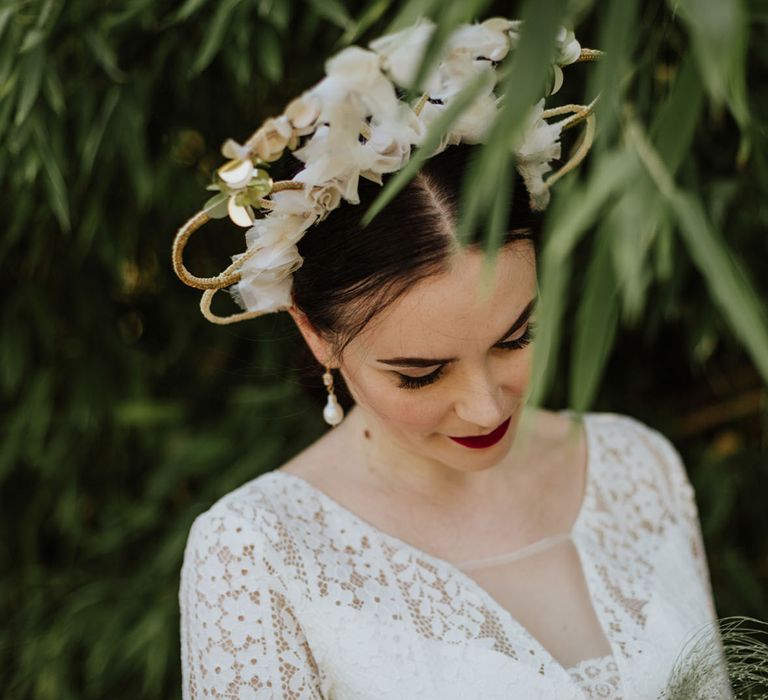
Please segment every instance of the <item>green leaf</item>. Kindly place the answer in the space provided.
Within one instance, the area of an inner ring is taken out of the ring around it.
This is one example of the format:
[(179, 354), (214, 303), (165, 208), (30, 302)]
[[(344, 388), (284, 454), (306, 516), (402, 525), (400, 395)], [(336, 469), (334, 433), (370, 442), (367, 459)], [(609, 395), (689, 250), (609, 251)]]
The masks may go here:
[[(9, 396), (17, 391), (24, 377), (30, 356), (29, 351), (28, 335), (22, 326), (15, 326), (15, 331), (11, 333), (4, 333), (0, 342), (0, 385), (5, 396)], [(5, 327), (10, 328), (10, 323)]]
[(413, 84), (407, 87), (415, 90), (420, 94), (423, 89), (423, 84), (427, 76), (438, 62), (448, 39), (452, 32), (461, 24), (475, 17), (488, 4), (487, 0), (463, 0), (462, 2), (440, 3), (431, 3), (430, 14), (437, 12), (437, 20), (426, 49), (421, 57), (413, 79)]
[(487, 78), (484, 74), (478, 74), (468, 81), (462, 90), (454, 96), (449, 106), (430, 125), (423, 139), (421, 146), (412, 150), (410, 158), (406, 165), (393, 176), (386, 184), (381, 192), (367, 210), (361, 221), (363, 227), (367, 226), (372, 220), (416, 174), (427, 157), (431, 156), (439, 145), (443, 136), (455, 121), (472, 103), (474, 99), (486, 84)]
[(679, 229), (693, 260), (706, 280), (713, 298), (736, 335), (745, 346), (766, 383), (768, 383), (768, 317), (765, 306), (753, 285), (743, 265), (734, 255), (711, 225), (705, 214), (700, 201), (688, 192), (676, 191), (670, 196), (670, 204), (678, 222)]
[(380, 35), (387, 35), (395, 33), (412, 25), (421, 17), (430, 17), (435, 13), (435, 9), (439, 6), (439, 0), (413, 0), (402, 4), (398, 13), (390, 22)]
[(689, 28), (700, 73), (709, 94), (716, 103), (726, 103), (737, 121), (742, 127), (746, 126), (749, 117), (746, 95), (746, 54), (748, 43), (747, 11), (742, 0), (668, 0), (674, 11), (678, 12)]
[(39, 46), (47, 36), (47, 32), (42, 29), (35, 27), (27, 33), (23, 42), (19, 49), (19, 53), (22, 54), (27, 52)]
[(172, 17), (170, 21), (174, 23), (181, 22), (186, 20), (202, 8), (206, 4), (207, 0), (187, 0), (184, 3)]
[(615, 230), (607, 218), (596, 239), (589, 266), (585, 275), (586, 283), (575, 321), (574, 338), (570, 375), (569, 404), (576, 412), (588, 410), (594, 400), (615, 336), (618, 325), (619, 297), (617, 291), (617, 279), (611, 263), (611, 247)]
[(191, 67), (192, 76), (198, 74), (208, 66), (223, 44), (235, 10), (242, 0), (221, 0), (205, 33), (203, 43)]
[(6, 28), (9, 24), (12, 17), (14, 13), (17, 8), (11, 5), (0, 9), (0, 42), (2, 42), (4, 32)]
[(19, 126), (26, 120), (37, 98), (40, 88), (45, 62), (45, 52), (42, 45), (27, 55), (20, 68), (21, 78), (20, 91), (14, 125)]
[(58, 162), (49, 142), (43, 126), (39, 120), (35, 120), (32, 126), (32, 130), (37, 148), (42, 160), (43, 170), (46, 175), (45, 183), (46, 183), (52, 208), (63, 231), (67, 232), (71, 231), (70, 212), (67, 187)]
[(587, 95), (601, 96), (595, 108), (598, 126), (595, 150), (599, 152), (606, 145), (614, 141), (621, 98), (631, 84), (632, 74), (637, 68), (634, 50), (638, 37), (638, 0), (615, 0), (605, 5), (605, 12), (601, 14), (600, 28), (597, 41), (597, 47), (607, 53), (605, 59), (598, 62), (596, 66), (589, 71), (587, 83)]
[(369, 30), (371, 26), (378, 22), (390, 6), (389, 0), (373, 0), (368, 6), (339, 39), (339, 45), (346, 46), (357, 42), (362, 35)]
[(659, 281), (666, 282), (670, 280), (674, 271), (674, 234), (672, 218), (670, 214), (668, 206), (663, 206), (658, 213), (659, 217), (659, 222), (657, 228), (656, 242), (654, 248), (654, 271)]
[(62, 85), (55, 67), (52, 65), (48, 65), (45, 73), (43, 85), (43, 90), (51, 109), (55, 112), (57, 116), (62, 116), (65, 111), (65, 102)]
[(637, 175), (638, 163), (633, 154), (626, 150), (605, 154), (597, 164), (585, 186), (564, 179), (550, 207), (543, 232), (543, 244), (539, 262), (540, 272), (541, 300), (537, 312), (537, 339), (534, 345), (534, 372), (531, 384), (531, 401), (535, 404), (543, 400), (554, 377), (563, 322), (562, 315), (564, 311), (573, 250), (589, 228), (597, 221), (605, 205)]
[(19, 76), (19, 60), (16, 43), (11, 35), (6, 40), (2, 40), (2, 35), (0, 32), (0, 101), (5, 95), (10, 93), (9, 83), (15, 83)]
[(653, 142), (671, 174), (675, 173), (689, 152), (701, 111), (703, 92), (698, 72), (692, 58), (688, 55), (679, 68), (671, 91), (657, 112), (650, 131)]
[(641, 127), (633, 118), (627, 122), (626, 134), (650, 176), (656, 184), (660, 192), (667, 200), (677, 221), (679, 229), (694, 262), (706, 280), (713, 299), (737, 336), (746, 348), (763, 378), (768, 384), (768, 318), (765, 307), (742, 265), (735, 257), (711, 225), (699, 200), (691, 194), (678, 188), (657, 152), (653, 147)]
[[(294, 5), (290, 2), (283, 0), (260, 0), (257, 10), (259, 17), (263, 18), (268, 21), (271, 25), (277, 29), (281, 36), (285, 36), (290, 27)], [(296, 6), (296, 9), (300, 12), (302, 6)]]
[(568, 257), (588, 228), (596, 222), (604, 205), (617, 193), (622, 191), (638, 173), (638, 161), (632, 152), (628, 150), (612, 152), (603, 156), (597, 163), (585, 185), (575, 187), (562, 197), (554, 197), (545, 227), (545, 236), (544, 253), (556, 263)]
[(220, 193), (208, 199), (203, 206), (203, 209), (211, 219), (215, 219), (226, 218), (228, 215), (228, 209), (227, 207), (229, 195), (225, 193)]
[(307, 3), (319, 16), (329, 21), (344, 30), (348, 31), (354, 26), (354, 22), (343, 3), (339, 0), (308, 0)]
[(527, 2), (523, 10), (523, 28), (518, 46), (506, 71), (502, 72), (499, 91), (503, 98), (502, 106), (493, 124), (477, 159), (471, 163), (462, 188), (460, 203), (461, 214), (457, 226), (457, 238), (462, 242), (467, 241), (492, 209), (491, 202), (496, 185), (493, 180), (493, 174), (499, 172), (499, 165), (493, 162), (500, 158), (512, 158), (522, 136), (527, 116), (535, 103), (540, 99), (545, 82), (548, 78), (554, 53), (554, 41), (564, 12), (565, 2)]
[(550, 262), (544, 261), (538, 284), (538, 299), (536, 313), (536, 340), (533, 345), (534, 351), (532, 378), (529, 384), (529, 394), (528, 401), (534, 406), (539, 405), (546, 395), (553, 377), (562, 333), (562, 318), (566, 305), (568, 285), (570, 280), (572, 267), (570, 257), (561, 261), (555, 270)]
[(0, 81), (0, 102), (3, 102), (10, 107), (12, 103), (10, 99), (6, 99), (7, 96), (12, 93), (16, 85), (20, 72), (15, 72), (4, 80)]
[(126, 73), (119, 67), (116, 54), (114, 49), (105, 36), (95, 30), (90, 30), (85, 32), (84, 38), (91, 51), (93, 56), (97, 62), (114, 82), (124, 82), (127, 77)]
[(651, 280), (649, 267), (647, 263), (648, 256), (654, 242), (660, 212), (665, 208), (663, 203), (647, 177), (638, 178), (634, 186), (623, 191), (614, 206), (604, 219), (603, 225), (609, 232), (611, 258), (613, 262), (618, 286), (621, 293), (623, 318), (627, 323), (634, 323), (641, 317), (644, 306), (646, 290)]
[(275, 30), (271, 25), (264, 23), (258, 27), (257, 41), (258, 53), (258, 64), (265, 76), (271, 83), (275, 84), (281, 81), (283, 77), (283, 65), (282, 44)]
[(119, 424), (127, 426), (148, 427), (170, 422), (176, 422), (183, 416), (183, 408), (177, 402), (155, 400), (149, 397), (139, 398), (139, 399), (123, 401), (115, 407), (115, 419)]
[(107, 126), (120, 99), (122, 89), (118, 86), (113, 86), (105, 95), (98, 120), (86, 136), (82, 151), (82, 157), (81, 170), (82, 176), (85, 181), (89, 179), (105, 133)]

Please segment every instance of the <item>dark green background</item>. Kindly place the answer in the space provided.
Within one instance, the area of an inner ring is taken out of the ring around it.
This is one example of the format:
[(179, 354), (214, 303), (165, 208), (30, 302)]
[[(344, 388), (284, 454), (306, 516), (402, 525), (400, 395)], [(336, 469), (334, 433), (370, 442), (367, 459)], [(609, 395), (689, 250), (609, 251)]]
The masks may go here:
[[(65, 700), (178, 697), (180, 692), (177, 589), (183, 547), (191, 521), (223, 494), (280, 463), (325, 430), (320, 408), (301, 391), (295, 350), (300, 340), (285, 313), (230, 327), (211, 326), (198, 314), (198, 294), (179, 283), (170, 269), (170, 246), (174, 232), (203, 203), (212, 171), (224, 161), (218, 149), (227, 136), (240, 140), (322, 76), (323, 60), (351, 40), (362, 45), (383, 31), (401, 4), (285, 0), (189, 0), (183, 4), (145, 0), (114, 2), (0, 2), (0, 192), (3, 224), (0, 246), (4, 290), (0, 339), (0, 520), (4, 534), (0, 554), (0, 685), (4, 697)], [(541, 400), (552, 409), (568, 405), (631, 414), (665, 433), (681, 451), (696, 489), (719, 614), (768, 618), (768, 468), (766, 457), (766, 333), (764, 303), (768, 289), (768, 176), (765, 120), (768, 107), (768, 8), (765, 3), (701, 2), (704, 19), (726, 7), (725, 20), (702, 22), (684, 11), (698, 3), (670, 2), (538, 3), (574, 25), (583, 45), (611, 49), (615, 67), (596, 72), (605, 91), (600, 140), (582, 169), (559, 184), (552, 206), (566, 212), (601, 161), (625, 143), (629, 105), (666, 160), (675, 179), (711, 225), (711, 240), (667, 217), (649, 227), (653, 247), (624, 288), (627, 252), (612, 235), (603, 271), (612, 306), (600, 321), (579, 309), (600, 269), (588, 267), (598, 257), (600, 231), (636, 233), (658, 201), (638, 183), (614, 210), (604, 203), (570, 254), (570, 274), (560, 294), (558, 358)], [(215, 273), (243, 246), (242, 231), (223, 224), (212, 227), (189, 247), (188, 264), (198, 274)], [(597, 85), (580, 65), (559, 98), (578, 100)], [(463, 3), (482, 18), (508, 12), (507, 3)], [(692, 82), (679, 92), (683, 64), (689, 66)], [(409, 3), (429, 11), (435, 2)]]

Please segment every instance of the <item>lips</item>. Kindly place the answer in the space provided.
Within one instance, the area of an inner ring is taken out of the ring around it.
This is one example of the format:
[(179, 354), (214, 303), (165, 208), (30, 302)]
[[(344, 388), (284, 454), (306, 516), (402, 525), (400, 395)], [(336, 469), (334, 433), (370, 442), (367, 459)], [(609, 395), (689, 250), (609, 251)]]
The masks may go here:
[(450, 439), (466, 447), (473, 448), (482, 448), (489, 447), (499, 442), (504, 436), (510, 424), (511, 416), (489, 434), (469, 437), (457, 437), (449, 436)]

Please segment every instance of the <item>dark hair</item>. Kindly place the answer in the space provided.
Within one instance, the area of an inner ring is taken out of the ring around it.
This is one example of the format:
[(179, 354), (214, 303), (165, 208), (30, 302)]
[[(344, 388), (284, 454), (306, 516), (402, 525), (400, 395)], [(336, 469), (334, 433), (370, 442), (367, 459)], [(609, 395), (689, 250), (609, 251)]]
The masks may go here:
[[(443, 152), (426, 160), (418, 173), (364, 229), (359, 222), (383, 186), (361, 177), (358, 188), (360, 205), (352, 205), (344, 201), (322, 221), (307, 231), (297, 246), (304, 263), (293, 275), (293, 297), (295, 305), (305, 314), (315, 330), (340, 352), (380, 312), (395, 301), (418, 281), (447, 269), (449, 256), (458, 243), (451, 233), (457, 223), (462, 184), (468, 169), (480, 146), (463, 144), (447, 147)], [(517, 171), (511, 196), (504, 245), (524, 239), (531, 240), (536, 251), (542, 222), (541, 213), (530, 210), (527, 190)], [(299, 353), (299, 372), (301, 384), (320, 401), (324, 402), (326, 391), (321, 380), (324, 369), (303, 341)], [(334, 387), (340, 403), (346, 410), (354, 403), (339, 372), (334, 372)], [(466, 243), (470, 247), (481, 247), (481, 239), (477, 235)]]

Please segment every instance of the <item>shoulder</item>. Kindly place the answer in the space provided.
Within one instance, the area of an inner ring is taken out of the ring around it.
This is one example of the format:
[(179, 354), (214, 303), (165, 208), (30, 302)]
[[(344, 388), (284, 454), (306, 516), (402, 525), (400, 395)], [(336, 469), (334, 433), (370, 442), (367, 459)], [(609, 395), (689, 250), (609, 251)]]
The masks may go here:
[(192, 568), (198, 569), (210, 566), (225, 568), (231, 563), (247, 559), (265, 569), (273, 570), (278, 556), (281, 528), (279, 510), (275, 506), (272, 494), (274, 488), (270, 474), (266, 473), (249, 481), (223, 496), (193, 520), (188, 532), (184, 554), (183, 568), (185, 572)]
[(643, 481), (654, 485), (663, 496), (679, 503), (681, 499), (690, 499), (693, 495), (693, 489), (681, 455), (671, 440), (659, 430), (634, 417), (624, 414), (608, 412), (583, 413), (584, 418), (593, 427), (591, 445), (601, 458), (627, 468), (621, 476), (631, 482)]

